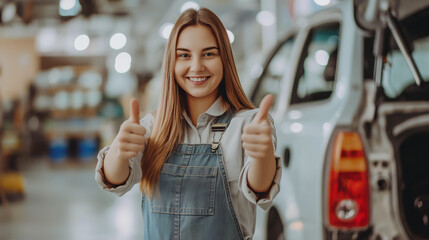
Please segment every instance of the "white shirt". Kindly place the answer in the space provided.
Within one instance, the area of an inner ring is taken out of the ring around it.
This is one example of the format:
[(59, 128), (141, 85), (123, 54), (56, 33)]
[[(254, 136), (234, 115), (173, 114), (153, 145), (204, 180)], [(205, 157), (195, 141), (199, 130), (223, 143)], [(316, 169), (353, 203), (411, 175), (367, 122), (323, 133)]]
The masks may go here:
[[(268, 193), (264, 198), (258, 199), (258, 196), (248, 187), (247, 174), (249, 167), (253, 160), (252, 158), (246, 155), (242, 145), (241, 136), (245, 125), (249, 124), (259, 109), (257, 109), (239, 111), (232, 119), (220, 142), (222, 148), (227, 177), (230, 185), (230, 192), (233, 205), (245, 239), (252, 239), (255, 230), (256, 210), (256, 204), (265, 210), (270, 207), (274, 198), (280, 190), (279, 186), (281, 175), (281, 169), (280, 158), (276, 156), (277, 167), (275, 177), (272, 185)], [(199, 116), (196, 127), (193, 125), (188, 115), (184, 111), (183, 116), (186, 121), (183, 144), (211, 144), (212, 140), (210, 127), (215, 118), (223, 114), (225, 111), (222, 107), (221, 98), (218, 98), (208, 110)], [(140, 182), (142, 176), (140, 160), (142, 156), (142, 151), (136, 157), (129, 159), (130, 174), (126, 182), (122, 186), (112, 187), (104, 182), (104, 178), (102, 170), (104, 157), (110, 147), (105, 147), (98, 153), (98, 161), (96, 169), (96, 181), (103, 189), (114, 193), (120, 196), (129, 191), (135, 184)], [(151, 113), (140, 120), (140, 124), (146, 128), (146, 137), (148, 138), (154, 122), (154, 117)], [(274, 149), (276, 145), (276, 134), (272, 118), (270, 119)]]

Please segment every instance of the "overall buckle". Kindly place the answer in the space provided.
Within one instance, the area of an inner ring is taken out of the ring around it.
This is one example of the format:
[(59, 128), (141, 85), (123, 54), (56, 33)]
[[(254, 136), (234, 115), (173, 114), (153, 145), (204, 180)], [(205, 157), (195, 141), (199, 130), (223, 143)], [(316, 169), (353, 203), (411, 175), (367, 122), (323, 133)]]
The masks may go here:
[[(211, 125), (212, 137), (212, 142), (211, 146), (212, 150), (212, 153), (215, 153), (218, 147), (223, 134), (224, 133), (226, 129), (228, 124), (226, 123), (215, 123)], [(215, 135), (216, 137), (216, 133), (221, 133), (217, 135), (219, 135), (219, 137), (216, 141)]]

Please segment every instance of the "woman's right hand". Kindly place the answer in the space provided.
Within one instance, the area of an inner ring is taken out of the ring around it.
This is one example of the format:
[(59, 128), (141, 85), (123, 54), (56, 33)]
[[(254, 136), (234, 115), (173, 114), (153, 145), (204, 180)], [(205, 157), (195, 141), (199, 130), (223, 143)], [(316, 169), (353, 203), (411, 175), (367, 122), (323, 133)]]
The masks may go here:
[(112, 150), (116, 151), (116, 157), (121, 160), (125, 161), (131, 158), (136, 156), (139, 152), (143, 151), (146, 143), (146, 139), (144, 135), (146, 134), (146, 129), (140, 124), (140, 120), (139, 113), (140, 113), (138, 100), (132, 99), (130, 102), (130, 118), (123, 122), (117, 135), (115, 138), (109, 151)]
[(130, 118), (123, 122), (118, 133), (106, 155), (104, 161), (103, 170), (107, 181), (116, 185), (122, 184), (128, 178), (129, 172), (129, 165), (128, 160), (133, 157), (134, 157), (140, 152), (144, 150), (146, 143), (146, 137), (145, 139), (146, 130), (139, 122), (139, 102), (135, 99), (130, 100)]

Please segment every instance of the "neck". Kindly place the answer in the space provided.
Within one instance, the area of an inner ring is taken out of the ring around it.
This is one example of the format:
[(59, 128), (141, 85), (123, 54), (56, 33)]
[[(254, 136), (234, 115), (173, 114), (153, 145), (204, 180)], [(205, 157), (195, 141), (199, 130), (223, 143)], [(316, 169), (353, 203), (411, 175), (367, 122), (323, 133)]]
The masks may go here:
[(199, 116), (208, 110), (217, 99), (217, 96), (211, 97), (210, 98), (206, 97), (202, 98), (196, 98), (188, 95), (187, 98), (187, 108), (188, 112), (187, 112), (194, 126), (196, 127)]

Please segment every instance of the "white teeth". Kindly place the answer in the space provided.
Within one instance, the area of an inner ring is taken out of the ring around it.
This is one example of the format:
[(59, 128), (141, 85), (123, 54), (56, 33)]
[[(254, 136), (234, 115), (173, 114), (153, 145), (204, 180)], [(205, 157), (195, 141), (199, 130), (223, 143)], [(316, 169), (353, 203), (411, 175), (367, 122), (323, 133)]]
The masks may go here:
[(206, 77), (195, 78), (193, 77), (189, 77), (190, 80), (196, 82), (201, 82), (206, 80), (208, 78)]

